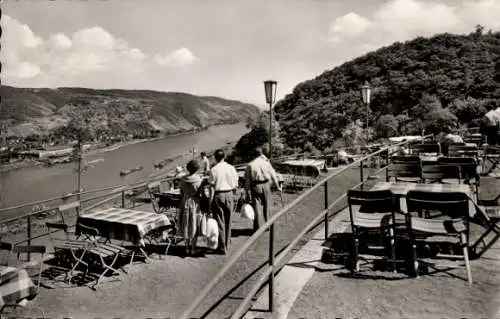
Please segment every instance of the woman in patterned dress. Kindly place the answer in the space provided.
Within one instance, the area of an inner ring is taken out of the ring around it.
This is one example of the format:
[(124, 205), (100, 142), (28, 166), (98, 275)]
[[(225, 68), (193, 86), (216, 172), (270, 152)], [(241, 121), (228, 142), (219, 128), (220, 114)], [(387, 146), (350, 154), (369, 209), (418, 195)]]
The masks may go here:
[(197, 173), (200, 167), (198, 162), (196, 160), (192, 160), (187, 163), (186, 169), (187, 167), (188, 174), (182, 177), (180, 186), (182, 199), (180, 205), (180, 232), (184, 235), (186, 251), (186, 255), (193, 255), (196, 244), (198, 229), (197, 229), (200, 210), (200, 199), (199, 195), (202, 178)]

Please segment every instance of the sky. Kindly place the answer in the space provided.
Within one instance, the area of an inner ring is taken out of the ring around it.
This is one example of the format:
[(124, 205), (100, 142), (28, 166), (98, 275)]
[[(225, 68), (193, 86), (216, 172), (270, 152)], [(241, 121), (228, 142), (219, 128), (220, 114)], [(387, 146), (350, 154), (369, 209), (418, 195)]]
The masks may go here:
[(95, 88), (144, 89), (182, 92), (235, 99), (265, 106), (263, 81), (269, 79), (278, 81), (277, 100), (289, 94), (298, 83), (310, 79), (351, 59), (391, 43), (444, 32), (471, 33), (477, 23), (495, 31), (500, 30), (500, 0), (223, 0), (141, 0), (33, 1), (3, 0), (2, 31), (0, 58), (2, 62), (2, 84), (24, 87), (49, 87), (74, 86)]

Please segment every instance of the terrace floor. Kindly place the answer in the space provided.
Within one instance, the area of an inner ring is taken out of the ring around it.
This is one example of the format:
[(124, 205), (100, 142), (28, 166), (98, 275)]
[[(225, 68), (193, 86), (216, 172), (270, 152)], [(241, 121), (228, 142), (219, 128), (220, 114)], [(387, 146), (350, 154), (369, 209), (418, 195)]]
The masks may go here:
[[(304, 318), (365, 317), (373, 318), (416, 317), (440, 318), (444, 317), (495, 318), (500, 282), (500, 241), (478, 260), (472, 262), (473, 286), (468, 287), (467, 282), (442, 273), (422, 276), (416, 279), (406, 277), (394, 279), (381, 277), (358, 279), (342, 276), (346, 271), (337, 265), (318, 262), (313, 268), (314, 272), (291, 301), (285, 315), (279, 318)], [(41, 288), (40, 294), (26, 307), (15, 310), (11, 315), (17, 317), (40, 317), (40, 308), (47, 317), (94, 318), (98, 317), (145, 318), (177, 318), (238, 248), (248, 239), (251, 223), (234, 214), (232, 244), (230, 255), (208, 255), (201, 257), (184, 257), (173, 248), (168, 256), (153, 256), (150, 263), (135, 262), (127, 274), (105, 278), (95, 292), (86, 286), (69, 287), (65, 284), (47, 279), (53, 289)], [(234, 266), (196, 310), (193, 316), (208, 318), (222, 318), (230, 316), (245, 296), (263, 268), (267, 257), (268, 239), (267, 232)], [(276, 224), (276, 250), (283, 248), (316, 214), (322, 207), (322, 188), (290, 211), (288, 216)], [(353, 185), (358, 178), (358, 170), (353, 170), (352, 176), (338, 176), (343, 185)], [(345, 223), (347, 212), (342, 212), (333, 219), (333, 223)], [(492, 179), (489, 190), (497, 193), (500, 188), (497, 180)], [(304, 246), (314, 240), (313, 233), (300, 244)], [(274, 213), (282, 204), (277, 196), (274, 201)], [(151, 210), (150, 205), (144, 204), (136, 209)], [(285, 194), (285, 203), (297, 195)], [(47, 239), (41, 238), (33, 242), (47, 244)], [(340, 194), (346, 190), (340, 188), (332, 192)], [(282, 280), (292, 282), (297, 280), (292, 277)], [(482, 198), (490, 198), (491, 194), (485, 194)], [(462, 269), (458, 269), (459, 276), (463, 274)], [(258, 317), (267, 317), (265, 312)]]

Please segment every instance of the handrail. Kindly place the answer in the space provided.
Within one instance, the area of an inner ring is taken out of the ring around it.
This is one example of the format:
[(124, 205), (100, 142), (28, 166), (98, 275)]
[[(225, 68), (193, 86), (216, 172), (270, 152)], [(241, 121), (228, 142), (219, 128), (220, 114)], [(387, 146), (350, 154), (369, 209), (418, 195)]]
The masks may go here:
[[(325, 184), (325, 182), (347, 170), (358, 165), (362, 166), (364, 161), (382, 153), (387, 152), (393, 147), (404, 145), (414, 141), (406, 141), (394, 144), (367, 155), (348, 165), (336, 171), (329, 174), (315, 185), (300, 195), (295, 199), (286, 205), (270, 218), (234, 253), (230, 259), (209, 282), (200, 292), (196, 298), (182, 314), (178, 319), (188, 319), (191, 314), (195, 309), (206, 297), (220, 280), (236, 262), (242, 254), (246, 252), (267, 229), (274, 225), (275, 221), (280, 218), (298, 203)], [(431, 135), (427, 135), (419, 138), (419, 140), (433, 136)], [(272, 266), (271, 268), (270, 273), (272, 273)]]
[(127, 191), (128, 190), (136, 188), (153, 181), (164, 180), (164, 179), (169, 180), (173, 178), (164, 176), (169, 172), (164, 172), (155, 176), (154, 174), (144, 179), (139, 180), (139, 181), (127, 184), (123, 184), (108, 186), (101, 188), (80, 192), (75, 192), (46, 199), (8, 207), (0, 208), (0, 213), (12, 210), (33, 206), (43, 204), (54, 201), (66, 199), (66, 198), (97, 193), (103, 192), (109, 190), (125, 187)]

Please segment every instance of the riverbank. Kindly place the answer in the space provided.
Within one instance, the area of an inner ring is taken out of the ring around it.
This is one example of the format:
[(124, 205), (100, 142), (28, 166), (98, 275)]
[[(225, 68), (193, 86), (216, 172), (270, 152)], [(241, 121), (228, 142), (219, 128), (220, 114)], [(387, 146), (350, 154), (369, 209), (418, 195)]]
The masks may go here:
[[(111, 145), (105, 146), (98, 144), (93, 144), (90, 149), (84, 153), (84, 156), (91, 156), (101, 154), (107, 152), (114, 151), (124, 147), (136, 144), (156, 141), (168, 138), (192, 134), (208, 130), (209, 127), (215, 127), (220, 126), (227, 125), (225, 122), (220, 124), (216, 124), (198, 129), (183, 132), (175, 133), (153, 138), (135, 139), (127, 141), (119, 142)], [(44, 162), (38, 160), (30, 159), (26, 159), (22, 160), (11, 161), (10, 163), (0, 165), (0, 173), (20, 169), (33, 167), (40, 166), (44, 165)], [(66, 148), (71, 148), (71, 145), (67, 145)]]

